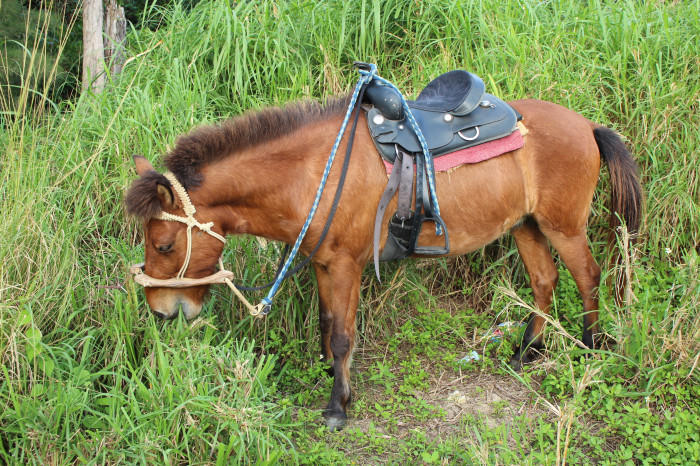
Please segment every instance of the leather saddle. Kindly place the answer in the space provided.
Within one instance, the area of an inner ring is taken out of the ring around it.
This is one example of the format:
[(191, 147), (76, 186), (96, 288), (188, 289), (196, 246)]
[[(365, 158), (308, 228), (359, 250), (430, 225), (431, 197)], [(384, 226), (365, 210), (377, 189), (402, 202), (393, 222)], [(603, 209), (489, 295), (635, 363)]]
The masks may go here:
[[(378, 262), (403, 258), (412, 254), (425, 255), (442, 255), (450, 252), (448, 229), (432, 204), (426, 178), (432, 159), (425, 160), (420, 142), (405, 114), (402, 95), (385, 80), (372, 80), (364, 90), (363, 107), (367, 112), (367, 120), (371, 136), (382, 158), (395, 165), (378, 206), (374, 226), (374, 254), (375, 272), (379, 278)], [(463, 70), (456, 70), (442, 74), (427, 85), (415, 101), (405, 101), (419, 128), (432, 158), (507, 136), (517, 129), (517, 122), (522, 118), (511, 106), (494, 96), (486, 93), (484, 83), (478, 76)], [(425, 222), (433, 223), (444, 231), (444, 246), (426, 247), (418, 245), (418, 237)], [(380, 257), (379, 251), (380, 237), (384, 215), (392, 198), (398, 193), (397, 210), (389, 221), (388, 236)]]
[[(516, 128), (521, 116), (505, 102), (485, 92), (484, 82), (478, 76), (463, 70), (455, 70), (440, 75), (426, 86), (415, 101), (406, 101), (423, 134), (433, 158), (462, 149), (510, 135)], [(398, 146), (408, 153), (418, 153), (422, 151), (419, 141), (406, 120), (401, 97), (396, 90), (375, 80), (371, 82), (365, 92), (364, 104), (370, 104), (367, 116), (368, 125), (373, 140), (382, 157), (391, 163), (395, 161)]]

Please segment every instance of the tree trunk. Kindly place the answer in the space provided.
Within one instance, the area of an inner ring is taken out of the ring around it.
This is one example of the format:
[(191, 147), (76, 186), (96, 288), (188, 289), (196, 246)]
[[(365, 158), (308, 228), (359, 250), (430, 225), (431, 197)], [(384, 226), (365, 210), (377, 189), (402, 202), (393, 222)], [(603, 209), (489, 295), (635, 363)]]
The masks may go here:
[(124, 49), (126, 30), (126, 21), (123, 7), (119, 7), (115, 0), (107, 0), (105, 9), (102, 0), (84, 0), (83, 13), (83, 90), (89, 89), (96, 93), (100, 93), (104, 89), (107, 70), (113, 77), (120, 73), (124, 62)]
[(102, 0), (84, 0), (83, 13), (83, 90), (91, 89), (94, 92), (98, 93), (102, 91), (104, 87), (105, 79), (104, 66), (103, 19), (104, 15), (103, 10)]
[(123, 7), (118, 6), (115, 0), (107, 0), (106, 4), (104, 24), (105, 36), (105, 61), (108, 65), (113, 78), (120, 73), (124, 62), (124, 48), (126, 32), (126, 21)]

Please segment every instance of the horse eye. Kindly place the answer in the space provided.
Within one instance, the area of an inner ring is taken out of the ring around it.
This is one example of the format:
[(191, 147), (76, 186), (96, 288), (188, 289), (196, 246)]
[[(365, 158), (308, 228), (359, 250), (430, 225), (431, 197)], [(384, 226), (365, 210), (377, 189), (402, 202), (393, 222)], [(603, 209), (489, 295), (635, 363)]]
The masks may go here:
[(157, 246), (158, 251), (161, 253), (167, 253), (171, 251), (173, 246), (172, 243), (170, 244)]

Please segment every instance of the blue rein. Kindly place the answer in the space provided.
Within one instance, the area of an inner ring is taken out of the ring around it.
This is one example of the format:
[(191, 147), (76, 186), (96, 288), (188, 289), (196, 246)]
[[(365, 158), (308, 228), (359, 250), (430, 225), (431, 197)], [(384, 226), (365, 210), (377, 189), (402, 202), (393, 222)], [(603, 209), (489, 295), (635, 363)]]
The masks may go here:
[[(362, 87), (368, 84), (375, 79), (397, 91), (401, 98), (403, 108), (407, 118), (408, 122), (418, 138), (422, 149), (428, 178), (428, 182), (431, 200), (435, 214), (439, 217), (439, 208), (435, 185), (433, 162), (424, 137), (405, 99), (399, 90), (389, 81), (376, 74), (377, 68), (375, 64), (359, 64), (358, 69), (360, 76), (353, 92), (349, 105), (327, 162), (319, 185), (317, 189), (315, 198), (304, 224), (288, 256), (266, 296), (261, 301), (262, 315), (270, 313), (272, 301), (279, 288), (286, 277), (289, 269), (303, 241), (319, 205), (323, 192), (339, 146), (346, 130), (348, 122), (355, 107)], [(436, 235), (442, 235), (442, 226), (436, 222)]]

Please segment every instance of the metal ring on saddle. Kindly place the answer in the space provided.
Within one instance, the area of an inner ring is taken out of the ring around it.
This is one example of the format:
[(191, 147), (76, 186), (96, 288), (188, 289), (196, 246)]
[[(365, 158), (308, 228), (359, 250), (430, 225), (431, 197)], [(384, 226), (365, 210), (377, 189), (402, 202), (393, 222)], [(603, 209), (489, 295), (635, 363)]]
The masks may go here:
[(460, 130), (459, 132), (457, 133), (463, 140), (468, 141), (472, 141), (478, 138), (480, 133), (479, 131), (479, 127), (477, 126), (474, 127), (475, 131), (475, 135), (472, 137), (465, 137)]

